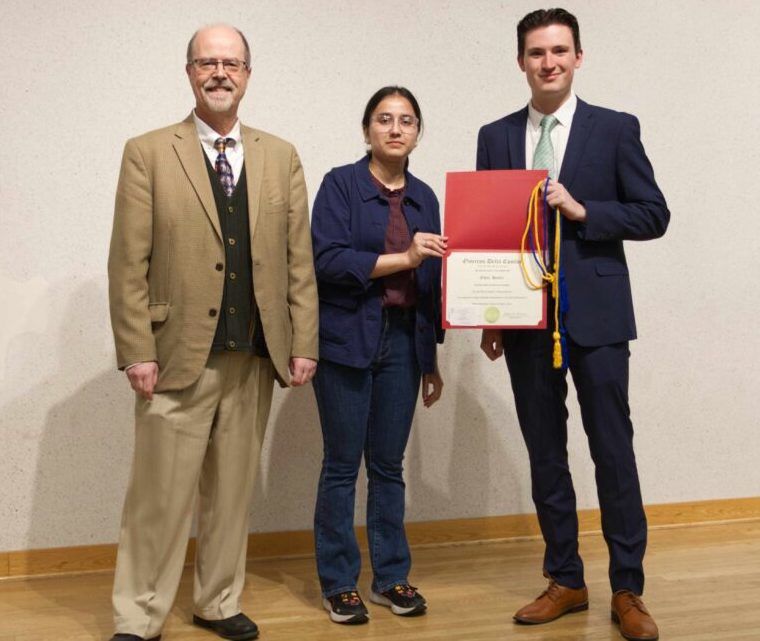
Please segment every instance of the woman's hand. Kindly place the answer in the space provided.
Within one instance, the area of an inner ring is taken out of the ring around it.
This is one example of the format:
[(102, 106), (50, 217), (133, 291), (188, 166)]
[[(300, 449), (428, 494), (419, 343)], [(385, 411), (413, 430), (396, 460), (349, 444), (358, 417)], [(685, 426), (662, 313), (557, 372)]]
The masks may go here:
[(388, 254), (380, 254), (373, 270), (369, 277), (373, 279), (383, 277), (395, 273), (417, 268), (428, 257), (442, 257), (447, 249), (448, 238), (437, 234), (424, 232), (416, 232), (408, 249), (404, 252)]
[(410, 245), (406, 252), (409, 262), (413, 268), (418, 267), (427, 257), (443, 257), (447, 249), (447, 244), (448, 238), (437, 234), (424, 232), (416, 232)]
[(423, 403), (425, 407), (430, 407), (440, 398), (444, 384), (436, 364), (436, 370), (432, 373), (424, 374), (422, 380), (422, 391)]

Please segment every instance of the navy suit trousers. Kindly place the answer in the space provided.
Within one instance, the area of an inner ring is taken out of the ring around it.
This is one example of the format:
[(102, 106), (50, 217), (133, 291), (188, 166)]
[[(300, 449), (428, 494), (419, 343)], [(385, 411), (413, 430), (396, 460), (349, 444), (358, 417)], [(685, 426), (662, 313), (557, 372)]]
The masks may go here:
[[(644, 583), (643, 560), (648, 535), (633, 447), (633, 432), (628, 401), (628, 342), (596, 347), (583, 347), (569, 341), (569, 369), (573, 378), (594, 465), (603, 532), (610, 554), (609, 575), (613, 591), (627, 589), (642, 595)], [(503, 332), (503, 343), (520, 425), (530, 457), (532, 494), (546, 547), (543, 572), (565, 587), (578, 588), (584, 586), (583, 565), (578, 552), (578, 525), (575, 494), (568, 465), (567, 444), (566, 371), (552, 368), (552, 342), (550, 330), (515, 330)]]

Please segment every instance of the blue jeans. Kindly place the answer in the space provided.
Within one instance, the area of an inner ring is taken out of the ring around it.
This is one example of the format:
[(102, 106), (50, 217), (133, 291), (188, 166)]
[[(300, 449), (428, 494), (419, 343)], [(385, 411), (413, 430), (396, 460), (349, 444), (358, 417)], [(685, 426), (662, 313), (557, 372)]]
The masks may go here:
[(383, 328), (377, 353), (371, 366), (363, 370), (321, 360), (313, 384), (319, 411), (324, 443), (324, 455), (315, 511), (315, 539), (317, 568), (323, 595), (327, 597), (346, 591), (356, 590), (360, 569), (360, 554), (354, 530), (355, 486), (363, 454), (368, 480), (367, 530), (373, 575), (372, 590), (382, 592), (407, 581), (411, 560), (404, 528), (405, 487), (402, 464), (419, 390), (421, 376), (414, 349), (414, 311), (392, 308), (383, 311)]

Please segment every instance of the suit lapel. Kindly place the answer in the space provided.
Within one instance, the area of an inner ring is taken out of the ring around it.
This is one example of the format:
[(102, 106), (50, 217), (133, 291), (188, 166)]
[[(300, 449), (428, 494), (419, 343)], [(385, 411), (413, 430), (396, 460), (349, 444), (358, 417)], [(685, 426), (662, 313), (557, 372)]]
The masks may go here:
[(570, 187), (581, 160), (593, 126), (593, 114), (587, 103), (579, 99), (573, 118), (570, 134), (564, 156), (559, 178), (559, 182), (567, 188)]
[(182, 166), (210, 221), (221, 241), (222, 235), (217, 210), (203, 155), (203, 150), (198, 139), (197, 131), (191, 116), (179, 124), (175, 132), (175, 140), (173, 145)]
[(526, 155), (525, 146), (528, 111), (527, 106), (524, 109), (511, 115), (506, 119), (509, 162), (507, 168), (514, 169), (525, 169)]
[(261, 195), (263, 191), (263, 179), (265, 150), (258, 131), (249, 127), (241, 126), (241, 133), (244, 151), (249, 217), (250, 232), (252, 241), (256, 228), (256, 224), (260, 210)]

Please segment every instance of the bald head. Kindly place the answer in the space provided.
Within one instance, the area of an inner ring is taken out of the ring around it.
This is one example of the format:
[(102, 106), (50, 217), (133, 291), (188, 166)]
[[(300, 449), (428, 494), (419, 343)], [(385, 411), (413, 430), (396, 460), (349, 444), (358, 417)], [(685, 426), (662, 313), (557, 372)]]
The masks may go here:
[(215, 39), (220, 37), (227, 38), (238, 38), (242, 45), (243, 59), (249, 69), (251, 62), (251, 57), (250, 48), (247, 40), (243, 33), (238, 29), (232, 26), (225, 24), (215, 24), (203, 27), (197, 30), (190, 39), (187, 46), (186, 59), (188, 65), (192, 64), (192, 60), (197, 57), (194, 50), (197, 41), (199, 37)]

